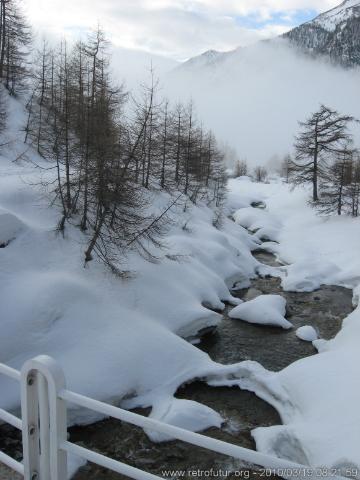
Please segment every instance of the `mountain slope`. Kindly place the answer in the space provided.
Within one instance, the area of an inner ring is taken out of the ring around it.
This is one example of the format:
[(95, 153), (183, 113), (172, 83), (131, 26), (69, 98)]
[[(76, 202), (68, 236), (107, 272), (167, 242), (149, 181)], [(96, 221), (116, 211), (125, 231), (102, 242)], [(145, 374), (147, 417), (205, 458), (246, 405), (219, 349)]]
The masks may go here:
[[(346, 0), (338, 6), (326, 12), (321, 14), (313, 20), (303, 24), (282, 35), (280, 38), (287, 40), (291, 45), (312, 56), (319, 56), (328, 57), (334, 63), (347, 67), (351, 67), (360, 65), (360, 0)], [(223, 61), (235, 54), (243, 48), (238, 48), (229, 52), (216, 52), (211, 50), (190, 59), (181, 65), (178, 69), (195, 70), (205, 68), (219, 67)], [(277, 39), (266, 41), (271, 43), (279, 40)]]
[(291, 44), (312, 55), (317, 56), (328, 56), (334, 62), (346, 67), (360, 65), (360, 0), (346, 0), (338, 6), (320, 15), (313, 20), (297, 27), (283, 35), (283, 38), (289, 40)]

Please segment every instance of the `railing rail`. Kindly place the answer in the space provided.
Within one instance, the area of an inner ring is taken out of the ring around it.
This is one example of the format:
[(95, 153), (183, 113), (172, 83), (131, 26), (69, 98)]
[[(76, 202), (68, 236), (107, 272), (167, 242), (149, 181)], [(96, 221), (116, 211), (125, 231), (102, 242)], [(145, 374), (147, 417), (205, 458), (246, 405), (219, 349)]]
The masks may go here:
[[(0, 408), (0, 419), (21, 430), (23, 443), (23, 464), (0, 451), (0, 462), (24, 476), (25, 480), (68, 480), (67, 457), (69, 453), (136, 480), (154, 480), (160, 477), (110, 458), (75, 444), (67, 440), (67, 402), (140, 427), (156, 431), (185, 442), (244, 461), (248, 464), (259, 466), (272, 471), (276, 471), (279, 476), (288, 479), (298, 478), (319, 479), (319, 473), (316, 469), (234, 445), (130, 412), (76, 393), (66, 389), (65, 377), (62, 370), (54, 360), (47, 356), (39, 356), (25, 363), (20, 372), (0, 363), (0, 373), (19, 381), (21, 385), (21, 400), (22, 420)], [(343, 478), (329, 475), (333, 479)], [(326, 477), (322, 471), (322, 478)]]
[[(16, 472), (24, 476), (24, 468), (23, 464), (17, 461), (6, 454), (0, 450), (0, 462), (4, 464)], [(2, 409), (0, 409), (0, 420), (5, 422), (22, 431), (23, 427), (23, 423), (21, 419)], [(8, 377), (14, 379), (12, 380), (20, 381), (21, 377), (21, 373), (18, 371), (6, 365), (0, 363), (0, 374)]]

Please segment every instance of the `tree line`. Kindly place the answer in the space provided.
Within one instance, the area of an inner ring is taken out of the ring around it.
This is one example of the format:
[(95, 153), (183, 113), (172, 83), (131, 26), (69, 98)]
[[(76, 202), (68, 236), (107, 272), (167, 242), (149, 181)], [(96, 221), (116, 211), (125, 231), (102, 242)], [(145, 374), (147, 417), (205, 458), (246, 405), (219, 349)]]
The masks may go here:
[(263, 166), (257, 166), (251, 170), (248, 165), (246, 160), (236, 160), (233, 171), (233, 176), (236, 178), (243, 176), (248, 176), (254, 179), (257, 183), (262, 183), (266, 181), (268, 176), (268, 170)]
[[(167, 100), (160, 97), (158, 84), (152, 71), (138, 98), (133, 98), (121, 87), (116, 86), (110, 74), (110, 66), (106, 39), (99, 28), (85, 41), (80, 41), (70, 50), (64, 41), (57, 48), (50, 48), (45, 40), (38, 52), (32, 77), (32, 87), (27, 106), (28, 116), (25, 128), (25, 142), (32, 144), (43, 158), (54, 164), (57, 180), (54, 189), (55, 200), (61, 204), (62, 214), (58, 229), (63, 232), (68, 222), (76, 224), (89, 238), (85, 253), (85, 262), (90, 261), (95, 253), (114, 269), (118, 258), (123, 256), (128, 249), (134, 249), (150, 260), (155, 258), (153, 247), (161, 247), (161, 237), (170, 221), (169, 211), (173, 205), (204, 202), (214, 209), (214, 225), (219, 226), (221, 222), (221, 210), (226, 192), (226, 179), (223, 156), (212, 133), (205, 130), (197, 120), (193, 104), (172, 106)], [(154, 192), (169, 192), (174, 199), (155, 214), (149, 214)]]
[(60, 205), (62, 214), (57, 228), (63, 233), (68, 224), (76, 225), (85, 235), (87, 244), (84, 254), (86, 264), (96, 254), (115, 271), (117, 263), (131, 250), (136, 250), (147, 259), (155, 261), (157, 249), (162, 246), (162, 238), (171, 222), (170, 210), (175, 206), (186, 209), (189, 205), (204, 202), (214, 210), (214, 226), (221, 227), (222, 208), (226, 193), (226, 176), (222, 152), (212, 132), (205, 130), (197, 118), (193, 103), (172, 105), (168, 100), (161, 98), (159, 85), (152, 70), (136, 98), (115, 83), (110, 73), (110, 63), (105, 36), (99, 27), (85, 41), (79, 41), (71, 48), (64, 42), (51, 48), (45, 40), (30, 61), (31, 31), (27, 25), (16, 0), (0, 0), (0, 131), (6, 127), (6, 89), (10, 95), (24, 94), (27, 99), (27, 119), (24, 128), (26, 143), (32, 146), (49, 165), (37, 167), (55, 172), (55, 179), (49, 180), (47, 186), (52, 194), (52, 202)]
[[(280, 166), (279, 173), (286, 182), (295, 185), (311, 184), (312, 192), (310, 203), (320, 214), (328, 215), (334, 213), (338, 215), (349, 215), (357, 218), (360, 214), (359, 208), (360, 202), (360, 153), (353, 143), (353, 136), (350, 132), (349, 128), (351, 124), (358, 121), (352, 116), (342, 114), (322, 104), (318, 111), (310, 115), (308, 119), (303, 122), (299, 122), (301, 132), (295, 137), (294, 156), (286, 155)], [(234, 176), (251, 175), (255, 181), (260, 182), (266, 180), (267, 172), (264, 167), (258, 166), (250, 173), (246, 160), (236, 162), (234, 170)]]
[(11, 95), (14, 95), (25, 88), (27, 79), (29, 72), (28, 57), (31, 40), (31, 31), (19, 7), (17, 0), (0, 0), (0, 80)]
[(16, 0), (0, 0), (0, 133), (3, 132), (6, 126), (7, 114), (7, 104), (5, 90), (11, 95), (16, 95), (24, 90), (29, 73), (29, 66), (27, 61), (31, 39), (31, 32), (21, 11)]

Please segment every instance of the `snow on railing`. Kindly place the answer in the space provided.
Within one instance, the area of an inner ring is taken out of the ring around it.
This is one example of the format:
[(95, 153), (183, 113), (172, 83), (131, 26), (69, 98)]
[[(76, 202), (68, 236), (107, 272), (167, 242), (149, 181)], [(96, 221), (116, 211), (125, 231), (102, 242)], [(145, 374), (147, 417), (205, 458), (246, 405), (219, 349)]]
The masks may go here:
[[(23, 449), (23, 463), (18, 462), (0, 451), (0, 462), (24, 476), (25, 480), (67, 480), (68, 475), (67, 462), (67, 454), (70, 453), (116, 472), (137, 480), (154, 480), (162, 477), (157, 476), (115, 460), (75, 444), (67, 440), (67, 402), (140, 427), (150, 429), (165, 434), (182, 441), (241, 460), (249, 464), (260, 466), (269, 471), (274, 471), (279, 476), (289, 479), (298, 478), (319, 479), (319, 472), (315, 469), (218, 440), (130, 412), (67, 390), (64, 373), (58, 364), (49, 356), (39, 356), (26, 362), (20, 372), (0, 363), (0, 373), (19, 381), (21, 386), (21, 402), (22, 420), (0, 408), (0, 419), (22, 431)], [(343, 477), (330, 476), (334, 479)], [(321, 478), (328, 477), (322, 473)]]

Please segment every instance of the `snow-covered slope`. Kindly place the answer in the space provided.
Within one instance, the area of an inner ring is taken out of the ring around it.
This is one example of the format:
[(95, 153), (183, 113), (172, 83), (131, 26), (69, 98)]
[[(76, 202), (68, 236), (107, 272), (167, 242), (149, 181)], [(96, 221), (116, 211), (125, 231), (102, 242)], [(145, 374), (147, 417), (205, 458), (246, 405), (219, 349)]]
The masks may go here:
[(191, 58), (177, 67), (180, 71), (184, 69), (189, 70), (197, 69), (201, 69), (213, 66), (217, 66), (219, 64), (229, 55), (233, 52), (221, 52), (214, 50), (209, 50), (197, 56)]
[(334, 62), (347, 67), (360, 65), (360, 0), (346, 0), (337, 7), (320, 15), (312, 21), (306, 23), (283, 35), (291, 44), (300, 49), (313, 55), (319, 55), (328, 57)]
[[(95, 260), (84, 269), (83, 253), (87, 238), (75, 227), (67, 226), (64, 237), (55, 231), (61, 210), (50, 203), (50, 198), (41, 185), (43, 180), (52, 180), (55, 171), (23, 143), (21, 129), (27, 119), (22, 104), (13, 99), (8, 99), (10, 108), (9, 129), (3, 142), (10, 141), (10, 145), (0, 150), (0, 241), (3, 245), (0, 249), (0, 362), (19, 368), (25, 360), (39, 354), (47, 354), (57, 359), (64, 369), (70, 389), (107, 401), (133, 397), (133, 403), (165, 408), (173, 404), (173, 394), (179, 385), (193, 378), (215, 374), (220, 368), (207, 355), (182, 338), (194, 335), (203, 328), (216, 325), (221, 317), (211, 309), (220, 310), (225, 307), (224, 302), (239, 303), (228, 291), (234, 282), (247, 282), (259, 264), (249, 253), (256, 244), (245, 230), (226, 219), (223, 230), (219, 231), (212, 225), (213, 212), (204, 205), (174, 211), (174, 224), (166, 240), (168, 248), (158, 252), (163, 261), (157, 264), (149, 263), (134, 254), (128, 260), (128, 269), (134, 273), (134, 278), (123, 281), (109, 273), (101, 263)], [(0, 381), (0, 407), (15, 408), (19, 405), (19, 386), (1, 376)], [(204, 428), (204, 423), (191, 422), (191, 416), (200, 410), (192, 404), (184, 403), (181, 410), (188, 423)], [(72, 421), (92, 420), (74, 411), (71, 416)], [(158, 204), (168, 204), (169, 198), (165, 194), (156, 198)], [(213, 415), (214, 420), (217, 425), (219, 416)], [(187, 416), (184, 405), (190, 408)]]
[(326, 12), (321, 14), (312, 21), (311, 23), (318, 25), (327, 31), (334, 32), (338, 26), (351, 19), (356, 18), (360, 16), (360, 0), (346, 0), (338, 6)]

